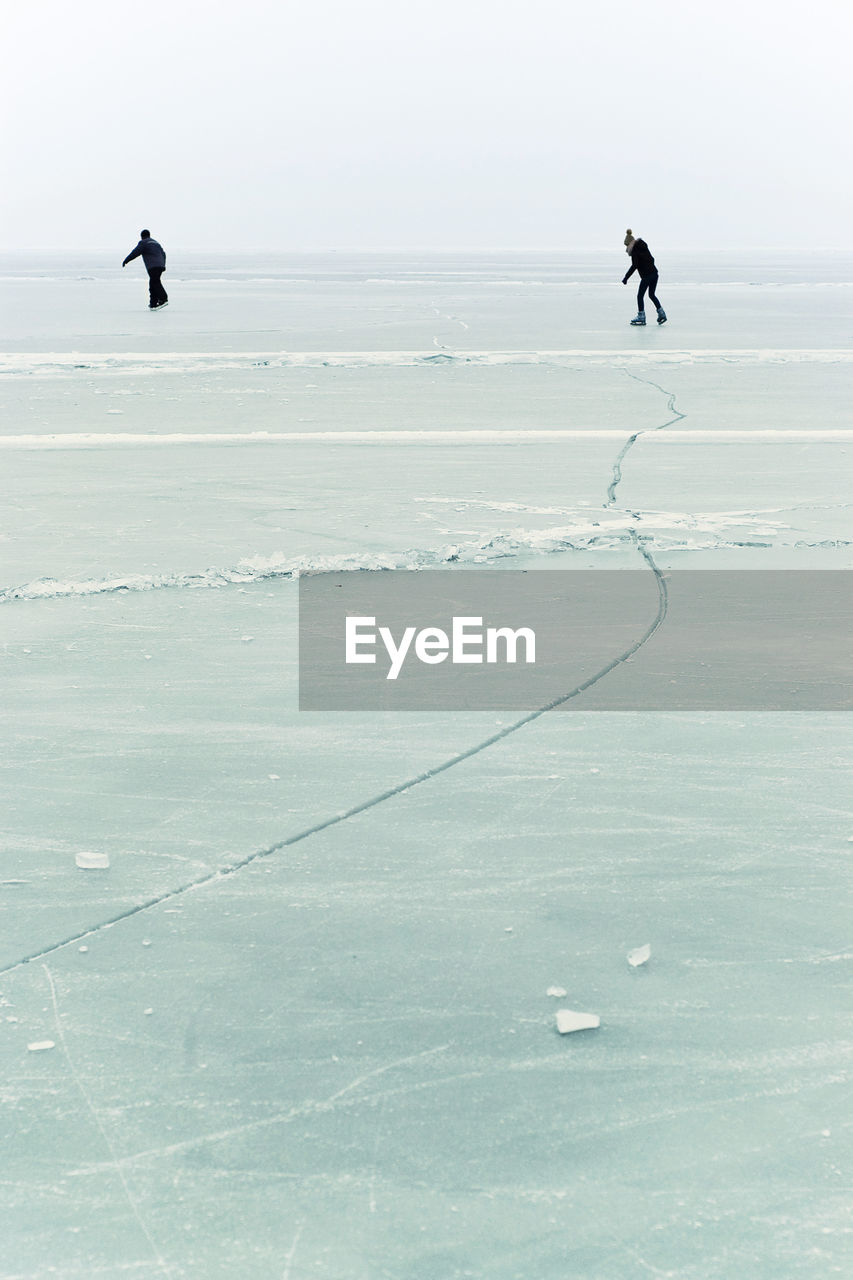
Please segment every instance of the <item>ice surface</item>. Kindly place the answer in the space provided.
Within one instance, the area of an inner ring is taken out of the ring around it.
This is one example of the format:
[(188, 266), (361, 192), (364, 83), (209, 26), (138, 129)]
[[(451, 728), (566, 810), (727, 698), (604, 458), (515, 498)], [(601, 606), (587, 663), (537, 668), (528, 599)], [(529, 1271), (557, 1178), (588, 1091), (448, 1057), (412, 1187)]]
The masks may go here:
[[(296, 574), (314, 568), (643, 568), (638, 539), (660, 567), (851, 568), (851, 256), (660, 257), (668, 326), (632, 332), (619, 250), (608, 255), (320, 256), (264, 262), (170, 261), (171, 308), (151, 325), (143, 281), (102, 262), (2, 261), (0, 578), (5, 722), (1, 957), (4, 1275), (289, 1280), (554, 1280), (676, 1275), (685, 1280), (821, 1280), (853, 1269), (845, 1173), (850, 1164), (848, 1012), (851, 729), (845, 715), (574, 713), (542, 718), (442, 769), (513, 721), (493, 714), (300, 715), (296, 709)], [(606, 1033), (562, 1042), (542, 1032), (554, 1014), (552, 974), (606, 1020)], [(638, 984), (622, 960), (628, 940), (647, 936), (668, 960)], [(78, 875), (79, 850), (104, 851), (111, 875)], [(57, 1053), (28, 1053), (50, 1035)]]

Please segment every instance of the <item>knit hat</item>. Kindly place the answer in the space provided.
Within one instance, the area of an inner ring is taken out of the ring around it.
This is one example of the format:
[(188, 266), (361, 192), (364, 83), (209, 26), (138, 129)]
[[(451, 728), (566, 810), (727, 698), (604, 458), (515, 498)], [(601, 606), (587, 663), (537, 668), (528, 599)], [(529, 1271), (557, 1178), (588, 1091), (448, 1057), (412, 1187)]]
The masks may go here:
[(633, 232), (629, 227), (626, 232), (625, 238), (623, 243), (627, 247), (635, 238)]

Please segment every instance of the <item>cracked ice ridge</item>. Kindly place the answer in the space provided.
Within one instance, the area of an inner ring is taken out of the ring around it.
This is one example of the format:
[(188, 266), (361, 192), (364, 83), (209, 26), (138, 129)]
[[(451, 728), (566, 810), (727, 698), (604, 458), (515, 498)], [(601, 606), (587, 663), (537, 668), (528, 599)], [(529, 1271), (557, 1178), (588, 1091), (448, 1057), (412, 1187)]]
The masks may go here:
[[(825, 545), (792, 538), (790, 527), (761, 513), (689, 513), (624, 510), (614, 508), (577, 510), (533, 507), (479, 500), (480, 507), (532, 514), (572, 516), (570, 523), (536, 529), (521, 526), (497, 531), (468, 540), (395, 552), (373, 551), (347, 555), (286, 556), (282, 553), (241, 558), (234, 566), (213, 566), (200, 571), (157, 574), (130, 573), (65, 579), (45, 577), (0, 589), (0, 603), (170, 589), (211, 589), (278, 579), (295, 579), (304, 574), (392, 570), (417, 570), (454, 564), (485, 564), (526, 554), (549, 555), (572, 551), (607, 551), (632, 547), (637, 531), (660, 552), (714, 550), (727, 548)], [(428, 503), (453, 500), (426, 499)]]

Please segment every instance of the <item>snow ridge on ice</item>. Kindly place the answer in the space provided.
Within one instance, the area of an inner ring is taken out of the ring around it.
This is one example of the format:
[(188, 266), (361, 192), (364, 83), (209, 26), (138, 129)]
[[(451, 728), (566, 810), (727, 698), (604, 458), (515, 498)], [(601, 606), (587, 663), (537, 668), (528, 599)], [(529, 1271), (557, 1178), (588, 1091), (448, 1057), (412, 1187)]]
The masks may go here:
[[(404, 367), (450, 363), (491, 367), (511, 365), (570, 365), (578, 364), (647, 366), (648, 354), (633, 347), (618, 350), (550, 349), (527, 351), (444, 350), (325, 352), (163, 352), (141, 353), (20, 352), (0, 354), (0, 376), (18, 376), (22, 374), (64, 375), (73, 370), (139, 375), (163, 371), (184, 373), (248, 369), (258, 367), (291, 368), (320, 368)], [(853, 362), (851, 349), (705, 349), (655, 350), (655, 363), (672, 365), (717, 364), (820, 364)]]

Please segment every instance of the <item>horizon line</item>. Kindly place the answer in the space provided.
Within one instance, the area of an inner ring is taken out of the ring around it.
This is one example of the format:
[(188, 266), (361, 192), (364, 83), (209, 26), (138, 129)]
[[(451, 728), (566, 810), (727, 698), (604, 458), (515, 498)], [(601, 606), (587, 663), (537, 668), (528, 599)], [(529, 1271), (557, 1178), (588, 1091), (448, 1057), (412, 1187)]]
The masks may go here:
[[(253, 248), (228, 247), (188, 248), (179, 243), (169, 252), (187, 255), (223, 255), (251, 256), (275, 254), (281, 255), (352, 254), (377, 255), (406, 254), (548, 254), (610, 253), (623, 251), (623, 245), (545, 246), (515, 245), (475, 246), (468, 245), (440, 246), (409, 245), (380, 247), (349, 246), (301, 247), (264, 246)], [(851, 253), (850, 248), (840, 245), (824, 245), (805, 248), (801, 245), (766, 244), (762, 245), (750, 244), (709, 246), (703, 243), (701, 254), (716, 253), (794, 252), (804, 256), (820, 253)], [(76, 257), (98, 254), (112, 254), (114, 250), (103, 247), (70, 248), (55, 245), (34, 247), (0, 247), (0, 255), (19, 256), (38, 254), (63, 254)], [(696, 252), (695, 246), (674, 244), (666, 247), (666, 252)]]

